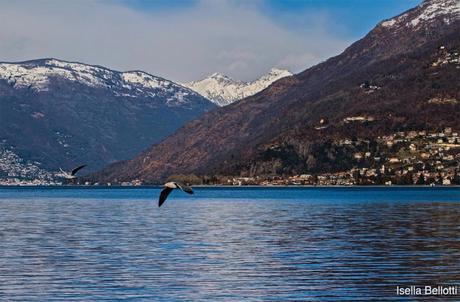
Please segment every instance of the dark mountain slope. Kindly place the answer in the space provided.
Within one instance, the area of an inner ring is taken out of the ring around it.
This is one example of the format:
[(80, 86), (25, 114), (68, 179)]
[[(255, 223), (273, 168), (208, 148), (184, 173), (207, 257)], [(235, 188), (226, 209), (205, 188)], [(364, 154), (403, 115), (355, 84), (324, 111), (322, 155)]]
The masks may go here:
[(88, 163), (88, 171), (99, 168), (109, 163), (132, 157), (147, 147), (174, 132), (177, 128), (215, 106), (205, 98), (194, 92), (173, 82), (138, 71), (128, 72), (119, 72), (96, 66), (61, 61), (53, 59), (44, 59), (19, 63), (0, 63), (0, 147), (10, 149), (24, 160), (39, 162), (44, 169), (55, 170), (59, 167), (69, 168), (79, 163)]
[[(320, 153), (331, 141), (359, 135), (371, 137), (404, 129), (435, 129), (446, 126), (460, 129), (458, 77), (460, 73), (458, 62), (453, 59), (444, 64), (433, 66), (436, 61), (441, 60), (448, 54), (453, 58), (460, 49), (458, 4), (454, 1), (428, 1), (404, 14), (380, 24), (365, 37), (348, 48), (342, 54), (292, 77), (281, 79), (260, 93), (224, 108), (210, 112), (186, 125), (174, 134), (132, 160), (111, 166), (95, 175), (100, 181), (115, 181), (139, 179), (149, 182), (158, 182), (172, 174), (225, 175), (286, 174), (307, 172), (341, 170), (345, 163), (332, 156), (308, 162), (310, 155)], [(447, 98), (455, 100), (445, 105), (430, 102), (434, 98)], [(370, 120), (363, 122), (345, 122), (346, 117), (353, 120), (354, 116)], [(319, 124), (321, 117), (328, 121), (326, 126)]]

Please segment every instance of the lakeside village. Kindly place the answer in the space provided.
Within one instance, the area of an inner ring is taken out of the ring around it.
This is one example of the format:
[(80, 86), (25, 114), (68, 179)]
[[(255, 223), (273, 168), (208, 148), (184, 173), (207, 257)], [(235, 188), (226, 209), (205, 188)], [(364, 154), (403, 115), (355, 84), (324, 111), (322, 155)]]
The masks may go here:
[[(345, 186), (362, 185), (460, 185), (460, 138), (458, 132), (454, 132), (450, 127), (438, 132), (416, 131), (397, 132), (391, 135), (382, 136), (373, 141), (357, 138), (353, 139), (343, 139), (334, 143), (338, 146), (352, 150), (353, 168), (346, 171), (332, 173), (310, 174), (303, 174), (283, 177), (278, 175), (249, 177), (214, 177), (206, 181), (196, 176), (182, 176), (182, 180), (194, 184), (225, 185), (239, 186), (244, 185), (310, 185), (314, 186), (341, 185)], [(0, 178), (0, 185), (63, 185), (62, 181), (33, 164), (23, 164), (19, 158), (13, 153), (4, 152), (3, 156), (0, 160), (0, 170), (8, 168), (10, 172)], [(120, 183), (125, 186), (135, 186), (142, 185), (142, 181), (136, 181)], [(32, 171), (37, 176), (33, 179), (25, 180), (19, 176), (28, 174)], [(7, 168), (4, 158), (9, 159)], [(89, 182), (84, 185), (94, 185)]]
[(361, 139), (342, 139), (337, 144), (344, 147), (348, 146), (361, 151), (353, 153), (355, 167), (347, 171), (332, 173), (326, 173), (314, 175), (310, 174), (297, 175), (284, 178), (279, 176), (268, 177), (264, 178), (250, 177), (233, 178), (228, 180), (229, 185), (342, 185), (346, 186), (359, 185), (460, 185), (460, 138), (458, 132), (453, 132), (452, 128), (447, 128), (440, 132), (432, 133), (425, 131), (416, 131), (398, 132), (391, 135), (379, 137), (373, 142)]

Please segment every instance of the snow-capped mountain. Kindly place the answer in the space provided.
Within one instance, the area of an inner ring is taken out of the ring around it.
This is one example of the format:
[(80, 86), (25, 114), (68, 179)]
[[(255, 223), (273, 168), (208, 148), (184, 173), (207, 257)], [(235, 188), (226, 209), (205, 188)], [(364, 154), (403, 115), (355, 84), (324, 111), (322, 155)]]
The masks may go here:
[(380, 23), (381, 26), (395, 30), (399, 28), (407, 28), (419, 30), (427, 26), (429, 23), (441, 20), (447, 25), (460, 18), (460, 0), (424, 0), (419, 6), (400, 15), (384, 21)]
[(25, 163), (38, 163), (43, 170), (54, 171), (59, 168), (68, 169), (77, 164), (88, 163), (87, 172), (101, 167), (108, 163), (129, 158), (153, 143), (160, 141), (186, 123), (215, 106), (212, 102), (190, 89), (165, 79), (140, 71), (121, 72), (98, 66), (63, 61), (55, 59), (42, 59), (16, 63), (0, 63), (0, 140), (6, 149), (13, 147), (16, 155)]
[(119, 72), (102, 67), (53, 59), (45, 59), (22, 62), (20, 63), (0, 63), (0, 79), (5, 80), (16, 89), (25, 88), (38, 92), (49, 91), (53, 80), (66, 80), (90, 87), (110, 90), (115, 96), (130, 97), (134, 98), (139, 97), (159, 97), (164, 98), (165, 104), (170, 107), (177, 106), (186, 106), (190, 101), (190, 97), (197, 97), (196, 92), (168, 80), (140, 71)]
[(225, 106), (243, 98), (253, 95), (267, 87), (275, 81), (284, 77), (293, 75), (287, 70), (272, 68), (269, 73), (254, 81), (246, 82), (235, 80), (219, 73), (215, 73), (204, 79), (198, 81), (194, 81), (184, 84), (184, 86), (188, 87), (204, 96), (219, 106)]

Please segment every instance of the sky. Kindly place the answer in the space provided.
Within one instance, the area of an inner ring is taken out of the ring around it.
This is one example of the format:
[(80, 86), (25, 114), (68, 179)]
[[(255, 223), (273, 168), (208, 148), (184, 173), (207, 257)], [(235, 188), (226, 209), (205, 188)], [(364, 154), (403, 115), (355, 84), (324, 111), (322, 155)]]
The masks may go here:
[(51, 57), (66, 60), (98, 65), (122, 71), (140, 70), (181, 83), (202, 78), (212, 73), (219, 72), (240, 80), (252, 80), (266, 73), (271, 67), (284, 68), (296, 73), (338, 54), (353, 42), (362, 37), (378, 23), (419, 4), (421, 0), (76, 0), (72, 1), (52, 0), (0, 0), (0, 61), (12, 62)]

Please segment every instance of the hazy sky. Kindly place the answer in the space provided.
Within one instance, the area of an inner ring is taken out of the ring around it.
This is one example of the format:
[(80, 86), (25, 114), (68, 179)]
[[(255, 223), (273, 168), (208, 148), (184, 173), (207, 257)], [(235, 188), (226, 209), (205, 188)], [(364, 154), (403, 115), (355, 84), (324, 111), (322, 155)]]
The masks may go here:
[(18, 61), (49, 57), (100, 65), (119, 70), (139, 69), (180, 82), (199, 79), (214, 72), (220, 72), (241, 80), (251, 80), (266, 72), (272, 67), (286, 68), (294, 72), (299, 72), (331, 56), (339, 53), (352, 42), (361, 37), (383, 19), (389, 18), (417, 5), (421, 1), (415, 0), (257, 0), (252, 1), (236, 0), (87, 0), (64, 1), (60, 0), (22, 0), (16, 1), (0, 0), (0, 61)]

